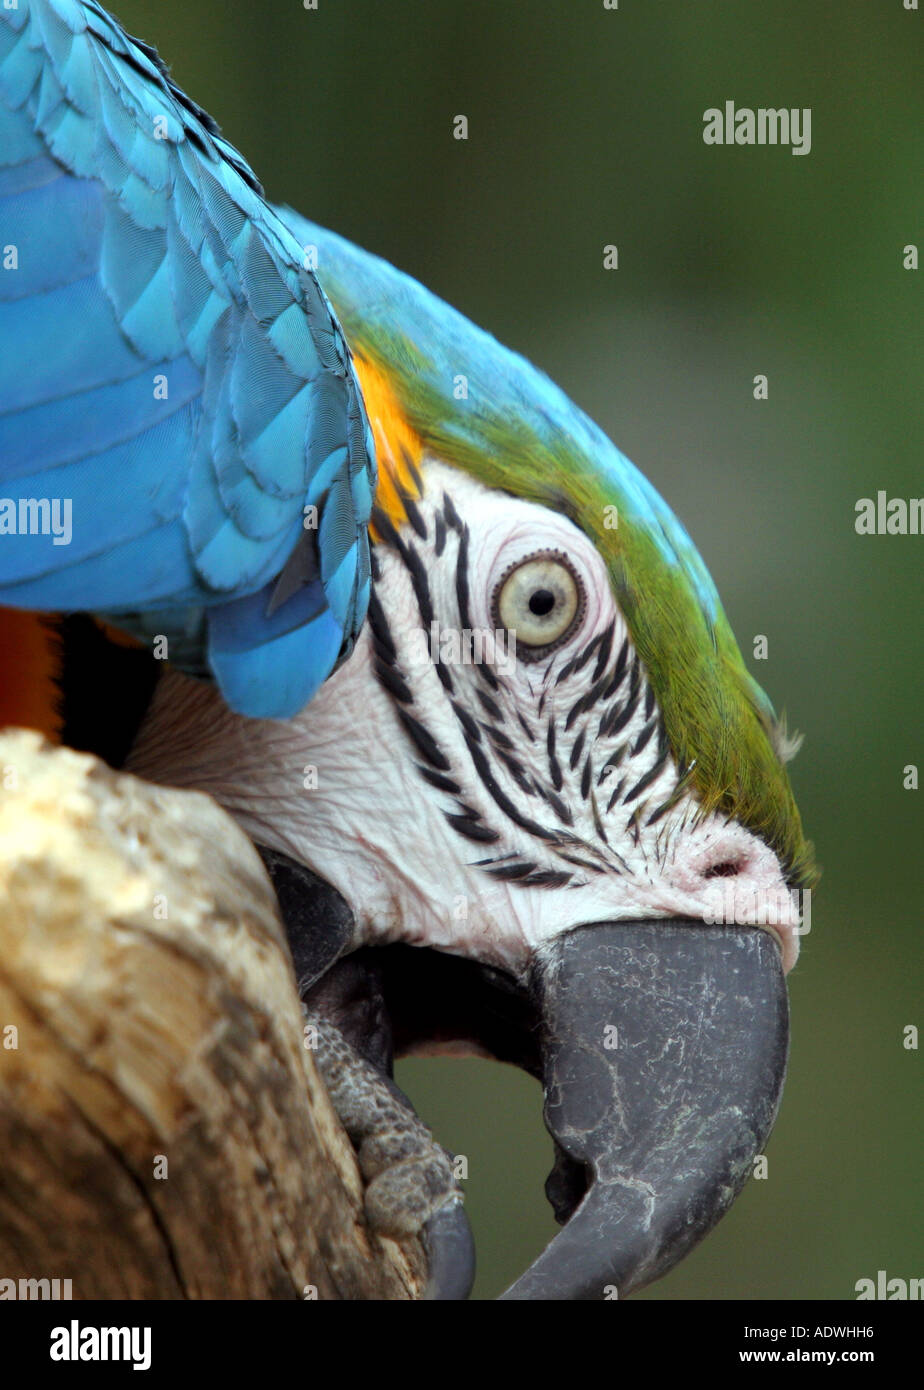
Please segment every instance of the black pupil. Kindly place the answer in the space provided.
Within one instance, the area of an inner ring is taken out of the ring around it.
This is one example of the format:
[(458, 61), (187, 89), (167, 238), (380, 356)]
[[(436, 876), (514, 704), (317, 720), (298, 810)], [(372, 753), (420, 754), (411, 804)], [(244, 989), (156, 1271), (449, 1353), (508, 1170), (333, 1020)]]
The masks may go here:
[(555, 607), (555, 595), (547, 589), (539, 589), (534, 591), (529, 600), (529, 609), (536, 616), (546, 616)]

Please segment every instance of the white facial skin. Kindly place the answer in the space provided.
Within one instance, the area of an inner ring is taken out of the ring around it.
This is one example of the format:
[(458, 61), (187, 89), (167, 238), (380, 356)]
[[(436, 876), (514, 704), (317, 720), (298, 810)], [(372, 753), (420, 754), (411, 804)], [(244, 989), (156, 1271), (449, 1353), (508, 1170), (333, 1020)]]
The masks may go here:
[[(409, 525), (400, 530), (403, 554), (388, 543), (377, 546), (376, 609), (351, 655), (299, 716), (288, 722), (246, 720), (229, 712), (214, 689), (170, 671), (160, 685), (127, 767), (150, 780), (208, 791), (257, 840), (306, 864), (343, 894), (357, 918), (357, 944), (398, 940), (444, 948), (523, 975), (532, 952), (565, 930), (598, 921), (668, 917), (745, 922), (770, 923), (788, 971), (798, 957), (798, 921), (776, 855), (751, 832), (717, 814), (698, 820), (696, 798), (687, 792), (651, 825), (645, 824), (679, 782), (655, 703), (595, 546), (572, 523), (548, 510), (488, 489), (445, 465), (430, 461), (418, 510), (426, 540)], [(494, 597), (508, 569), (537, 551), (562, 551), (578, 578), (584, 611), (565, 643), (532, 662), (501, 651), (490, 665), (461, 661), (460, 629), (496, 629)], [(422, 581), (441, 635), (443, 679), (422, 642)], [(460, 550), (467, 576), (468, 614), (459, 612)], [(568, 667), (597, 638), (601, 639), (579, 669)]]

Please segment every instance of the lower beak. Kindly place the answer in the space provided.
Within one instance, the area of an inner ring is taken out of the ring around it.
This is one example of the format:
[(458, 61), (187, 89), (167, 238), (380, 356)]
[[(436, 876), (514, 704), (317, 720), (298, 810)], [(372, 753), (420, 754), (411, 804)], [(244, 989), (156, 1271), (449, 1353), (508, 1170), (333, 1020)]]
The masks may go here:
[(556, 1143), (557, 1161), (545, 1189), (564, 1228), (503, 1298), (528, 1300), (621, 1298), (666, 1273), (715, 1225), (740, 1191), (772, 1127), (779, 1104), (787, 1059), (788, 1005), (779, 949), (770, 933), (751, 927), (707, 927), (695, 922), (650, 920), (591, 924), (566, 933), (536, 956), (529, 986), (541, 1022), (540, 1063), (545, 1092), (545, 1122)]

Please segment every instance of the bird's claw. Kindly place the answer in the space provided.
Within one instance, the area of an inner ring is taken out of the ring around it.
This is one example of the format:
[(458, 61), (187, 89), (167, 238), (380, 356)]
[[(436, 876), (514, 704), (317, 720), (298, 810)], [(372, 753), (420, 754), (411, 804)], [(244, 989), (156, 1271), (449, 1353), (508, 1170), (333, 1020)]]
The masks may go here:
[(462, 1195), (454, 1175), (451, 1157), (437, 1142), (398, 1087), (355, 1050), (333, 1022), (306, 1009), (305, 1016), (317, 1041), (313, 1055), (333, 1105), (355, 1149), (365, 1185), (364, 1204), (369, 1227), (378, 1234), (398, 1239), (420, 1234), (426, 1246), (430, 1271), (426, 1298), (466, 1298), (473, 1273), (473, 1249), (469, 1225), (462, 1209)]

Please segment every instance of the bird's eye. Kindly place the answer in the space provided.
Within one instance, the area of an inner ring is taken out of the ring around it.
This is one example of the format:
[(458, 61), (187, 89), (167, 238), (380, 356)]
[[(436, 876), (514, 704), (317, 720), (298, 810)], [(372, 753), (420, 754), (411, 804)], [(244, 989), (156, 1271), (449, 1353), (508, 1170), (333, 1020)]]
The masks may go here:
[(492, 606), (495, 625), (515, 632), (519, 654), (525, 660), (538, 660), (566, 641), (581, 620), (585, 606), (584, 588), (574, 568), (559, 551), (535, 552), (513, 565), (504, 573), (494, 592)]

